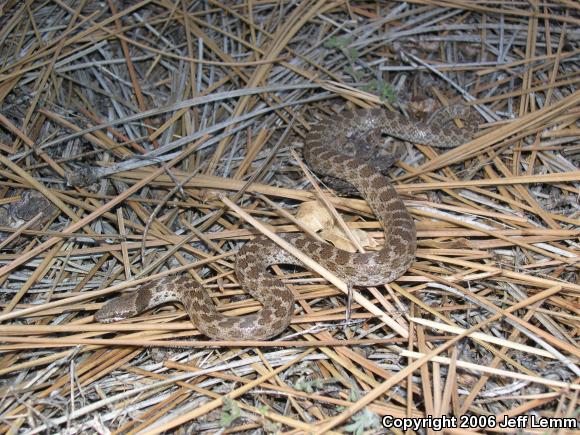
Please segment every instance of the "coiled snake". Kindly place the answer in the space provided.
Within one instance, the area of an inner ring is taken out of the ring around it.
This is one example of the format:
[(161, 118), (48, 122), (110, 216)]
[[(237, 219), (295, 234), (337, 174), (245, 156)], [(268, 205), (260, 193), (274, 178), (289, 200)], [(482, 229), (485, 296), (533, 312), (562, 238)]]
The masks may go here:
[[(379, 251), (351, 254), (303, 234), (283, 234), (284, 238), (349, 284), (355, 286), (375, 286), (391, 282), (404, 274), (415, 258), (416, 234), (414, 222), (401, 199), (387, 178), (358, 155), (357, 144), (374, 132), (384, 133), (412, 142), (447, 148), (455, 147), (468, 141), (471, 131), (443, 126), (439, 121), (426, 124), (414, 123), (395, 113), (388, 113), (381, 109), (361, 109), (342, 113), (313, 126), (306, 139), (303, 153), (307, 163), (313, 171), (347, 181), (364, 197), (382, 225), (384, 233), (384, 245)], [(133, 316), (165, 302), (180, 301), (198, 330), (209, 337), (227, 340), (260, 340), (278, 335), (289, 325), (293, 312), (294, 298), (291, 292), (281, 281), (266, 269), (273, 264), (302, 264), (267, 238), (260, 236), (246, 243), (238, 252), (235, 262), (235, 272), (240, 283), (251, 295), (262, 303), (263, 307), (254, 314), (238, 317), (226, 316), (218, 312), (207, 291), (187, 274), (162, 278), (144, 285), (137, 290), (106, 303), (94, 316), (100, 322), (111, 322)]]

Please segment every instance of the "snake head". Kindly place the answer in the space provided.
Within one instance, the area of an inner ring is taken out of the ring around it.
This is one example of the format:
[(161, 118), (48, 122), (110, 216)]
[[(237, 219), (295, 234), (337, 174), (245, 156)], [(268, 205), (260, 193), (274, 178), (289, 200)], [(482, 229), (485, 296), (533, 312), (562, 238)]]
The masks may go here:
[(99, 323), (110, 323), (125, 319), (137, 315), (139, 312), (136, 297), (136, 292), (133, 292), (114, 299), (108, 302), (97, 311), (94, 316)]

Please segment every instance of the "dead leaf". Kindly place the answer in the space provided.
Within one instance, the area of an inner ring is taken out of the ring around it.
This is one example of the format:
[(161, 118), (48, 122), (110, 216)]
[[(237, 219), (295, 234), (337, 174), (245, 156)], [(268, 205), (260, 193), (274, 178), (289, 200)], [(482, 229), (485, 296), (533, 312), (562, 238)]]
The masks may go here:
[[(347, 235), (343, 232), (341, 228), (335, 226), (327, 230), (322, 231), (319, 236), (328, 241), (338, 248), (352, 253), (357, 252), (355, 245)], [(359, 229), (355, 229), (350, 231), (363, 248), (374, 248), (380, 245), (364, 231)]]
[(331, 213), (322, 204), (317, 201), (309, 201), (301, 204), (296, 214), (296, 219), (307, 228), (314, 232), (317, 232), (323, 229), (331, 228), (333, 225), (333, 219)]

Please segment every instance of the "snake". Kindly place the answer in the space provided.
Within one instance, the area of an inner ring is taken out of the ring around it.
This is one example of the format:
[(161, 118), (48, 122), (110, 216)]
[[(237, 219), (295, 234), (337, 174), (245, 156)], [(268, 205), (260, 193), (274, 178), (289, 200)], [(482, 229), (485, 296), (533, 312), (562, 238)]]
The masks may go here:
[[(29, 189), (12, 192), (20, 197), (17, 201), (1, 206), (0, 207), (0, 227), (7, 227), (17, 231), (21, 226), (26, 225), (28, 230), (39, 230), (45, 226), (52, 218), (54, 214), (58, 209), (41, 192)], [(31, 240), (26, 236), (22, 235), (17, 237), (5, 246), (5, 248), (15, 250), (20, 248)], [(4, 244), (4, 241), (9, 238), (10, 233), (0, 231), (0, 245)]]
[[(410, 121), (402, 115), (377, 108), (347, 110), (333, 115), (312, 126), (305, 139), (303, 157), (307, 164), (315, 173), (343, 180), (354, 188), (366, 201), (377, 218), (384, 233), (384, 242), (380, 250), (357, 253), (350, 253), (305, 234), (285, 233), (279, 235), (351, 286), (379, 286), (394, 281), (405, 273), (414, 261), (417, 243), (414, 220), (389, 179), (359, 151), (361, 142), (373, 145), (383, 141), (382, 135), (392, 136), (402, 140), (444, 148), (454, 148), (470, 140), (470, 130), (444, 125), (441, 121), (425, 123)], [(148, 282), (138, 288), (106, 303), (95, 314), (95, 319), (105, 324), (135, 316), (159, 305), (169, 302), (180, 302), (198, 331), (210, 338), (221, 340), (265, 340), (281, 334), (289, 325), (293, 316), (295, 299), (292, 292), (283, 281), (268, 270), (270, 266), (281, 264), (306, 266), (265, 236), (257, 236), (244, 244), (238, 251), (234, 262), (235, 273), (241, 286), (263, 305), (257, 312), (241, 316), (229, 316), (220, 312), (206, 289), (188, 274), (171, 275)]]

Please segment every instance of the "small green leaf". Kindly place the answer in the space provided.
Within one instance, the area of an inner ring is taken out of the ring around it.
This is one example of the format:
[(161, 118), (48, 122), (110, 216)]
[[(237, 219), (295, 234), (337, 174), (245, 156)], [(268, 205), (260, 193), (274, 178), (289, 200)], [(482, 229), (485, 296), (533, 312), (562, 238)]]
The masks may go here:
[(347, 53), (346, 54), (348, 58), (354, 61), (355, 60), (359, 58), (359, 52), (357, 48), (353, 47), (347, 49)]
[(397, 99), (395, 89), (388, 83), (383, 83), (383, 84), (380, 90), (380, 97), (382, 101), (387, 100), (392, 103), (396, 102)]
[(325, 47), (330, 49), (334, 49), (345, 50), (352, 41), (352, 39), (348, 37), (339, 37), (333, 36), (329, 38), (328, 38), (324, 44)]
[(376, 414), (366, 409), (352, 416), (352, 423), (343, 427), (344, 431), (352, 433), (355, 435), (362, 435), (366, 429), (370, 429), (380, 427), (381, 422), (377, 414)]
[(312, 393), (316, 390), (321, 389), (324, 385), (323, 381), (319, 378), (308, 380), (302, 376), (294, 383), (294, 388), (299, 391), (303, 391), (307, 393)]
[(224, 403), (221, 417), (220, 422), (223, 427), (229, 427), (235, 420), (241, 416), (241, 412), (239, 407), (237, 403), (233, 400), (228, 397), (224, 397), (223, 401)]
[(348, 400), (351, 402), (355, 402), (359, 400), (359, 396), (358, 392), (355, 389), (351, 389), (349, 395)]
[(387, 100), (392, 103), (396, 102), (397, 98), (395, 90), (391, 84), (374, 79), (367, 84), (362, 87), (363, 90), (374, 94), (378, 96), (383, 101)]

